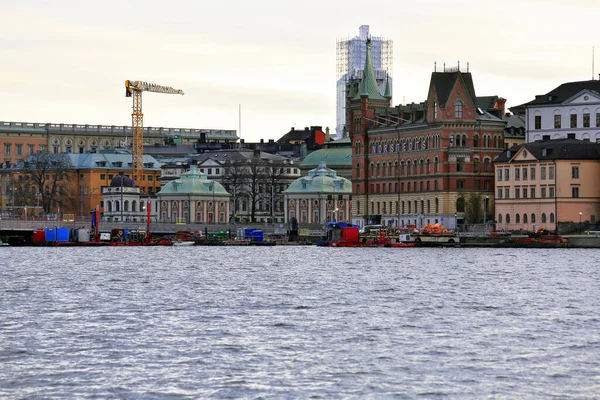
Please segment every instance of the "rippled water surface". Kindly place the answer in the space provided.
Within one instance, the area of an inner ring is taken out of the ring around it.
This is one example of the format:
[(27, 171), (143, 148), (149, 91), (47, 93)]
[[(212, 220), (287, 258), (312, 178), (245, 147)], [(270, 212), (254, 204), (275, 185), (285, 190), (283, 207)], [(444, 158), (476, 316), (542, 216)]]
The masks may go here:
[(598, 398), (600, 394), (600, 251), (579, 249), (331, 249), (308, 246), (274, 247), (69, 248), (0, 248), (0, 398), (355, 398)]

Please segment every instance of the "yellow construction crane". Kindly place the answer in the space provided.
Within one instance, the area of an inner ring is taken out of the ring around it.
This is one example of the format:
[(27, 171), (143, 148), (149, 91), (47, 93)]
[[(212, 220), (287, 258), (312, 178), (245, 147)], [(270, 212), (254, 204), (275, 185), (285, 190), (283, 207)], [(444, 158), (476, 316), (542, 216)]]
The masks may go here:
[(133, 179), (135, 184), (141, 187), (141, 183), (143, 174), (144, 137), (143, 128), (142, 97), (142, 91), (171, 94), (185, 94), (182, 90), (176, 89), (169, 87), (141, 81), (125, 80), (126, 93), (126, 97), (133, 97), (132, 126), (133, 135), (132, 152)]

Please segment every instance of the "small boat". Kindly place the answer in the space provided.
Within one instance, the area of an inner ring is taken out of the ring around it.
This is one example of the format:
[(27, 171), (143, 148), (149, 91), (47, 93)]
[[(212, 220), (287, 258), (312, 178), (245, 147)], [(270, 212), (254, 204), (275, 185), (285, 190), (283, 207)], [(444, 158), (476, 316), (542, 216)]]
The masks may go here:
[(173, 246), (192, 246), (196, 244), (195, 241), (173, 241)]

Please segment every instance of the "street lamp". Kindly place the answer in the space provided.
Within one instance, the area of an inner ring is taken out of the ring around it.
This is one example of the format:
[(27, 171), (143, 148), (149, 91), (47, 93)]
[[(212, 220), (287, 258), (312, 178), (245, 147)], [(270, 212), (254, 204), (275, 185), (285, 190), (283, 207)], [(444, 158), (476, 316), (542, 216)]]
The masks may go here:
[(582, 233), (582, 213), (580, 210), (579, 215), (579, 226), (580, 236)]
[(457, 213), (454, 213), (455, 221), (455, 230), (458, 231), (458, 226)]

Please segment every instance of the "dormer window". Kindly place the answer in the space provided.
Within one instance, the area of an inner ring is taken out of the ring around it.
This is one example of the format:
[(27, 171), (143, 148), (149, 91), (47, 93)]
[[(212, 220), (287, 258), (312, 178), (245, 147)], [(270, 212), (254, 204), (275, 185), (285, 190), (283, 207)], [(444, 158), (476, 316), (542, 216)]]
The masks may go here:
[(455, 118), (458, 119), (462, 119), (463, 117), (463, 104), (461, 101), (457, 100), (454, 104), (455, 112)]

